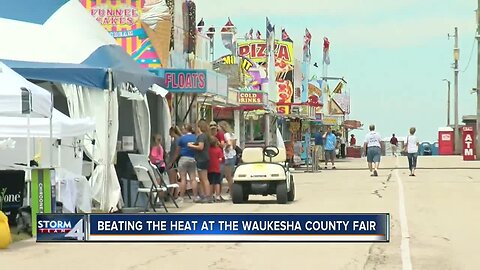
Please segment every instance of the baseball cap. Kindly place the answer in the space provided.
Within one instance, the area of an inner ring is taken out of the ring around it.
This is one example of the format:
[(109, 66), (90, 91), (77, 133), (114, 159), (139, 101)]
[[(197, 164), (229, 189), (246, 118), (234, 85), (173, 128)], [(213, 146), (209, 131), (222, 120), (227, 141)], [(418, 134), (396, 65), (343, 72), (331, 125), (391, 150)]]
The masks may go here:
[(217, 125), (218, 124), (214, 121), (211, 121), (209, 125), (211, 127), (216, 127)]

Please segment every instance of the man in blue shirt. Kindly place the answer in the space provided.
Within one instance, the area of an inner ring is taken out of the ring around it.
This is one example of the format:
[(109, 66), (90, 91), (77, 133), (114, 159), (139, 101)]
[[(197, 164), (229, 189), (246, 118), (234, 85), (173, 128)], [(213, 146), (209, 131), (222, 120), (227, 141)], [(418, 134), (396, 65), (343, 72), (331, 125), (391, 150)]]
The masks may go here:
[(316, 132), (314, 133), (315, 151), (318, 162), (324, 159), (323, 140), (322, 131), (320, 127), (319, 126), (316, 130)]
[(332, 132), (330, 127), (327, 127), (327, 131), (325, 135), (324, 136), (325, 142), (324, 140), (325, 158), (325, 169), (327, 169), (328, 161), (330, 160), (332, 164), (332, 169), (336, 169), (334, 162), (335, 156), (335, 152), (337, 141), (336, 137)]

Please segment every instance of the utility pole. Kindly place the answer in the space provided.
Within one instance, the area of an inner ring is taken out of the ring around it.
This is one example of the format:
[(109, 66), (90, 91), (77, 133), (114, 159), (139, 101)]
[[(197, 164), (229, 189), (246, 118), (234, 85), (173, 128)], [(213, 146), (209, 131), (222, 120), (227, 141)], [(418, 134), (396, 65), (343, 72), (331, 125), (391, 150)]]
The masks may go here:
[(455, 139), (454, 148), (454, 152), (456, 155), (460, 154), (460, 150), (461, 142), (460, 138), (461, 136), (459, 131), (458, 100), (458, 75), (459, 71), (458, 62), (459, 58), (458, 37), (458, 27), (455, 27), (453, 36), (451, 36), (455, 38), (454, 50), (453, 48), (454, 63), (453, 67), (454, 71), (454, 123), (454, 141)]
[(447, 89), (448, 94), (447, 101), (447, 127), (450, 127), (451, 122), (450, 119), (450, 114), (451, 116), (450, 110), (450, 106), (451, 88), (451, 82), (448, 80), (446, 79), (442, 80), (447, 82), (448, 91)]
[(477, 42), (477, 84), (476, 88), (477, 98), (477, 107), (476, 128), (476, 150), (476, 159), (480, 161), (480, 0), (478, 0), (477, 16), (477, 32), (476, 36)]

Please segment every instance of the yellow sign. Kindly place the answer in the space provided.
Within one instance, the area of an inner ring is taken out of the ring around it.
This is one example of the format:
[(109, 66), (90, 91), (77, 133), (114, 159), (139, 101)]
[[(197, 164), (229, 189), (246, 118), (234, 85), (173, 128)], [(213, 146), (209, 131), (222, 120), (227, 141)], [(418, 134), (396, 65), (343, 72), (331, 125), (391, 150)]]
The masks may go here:
[(278, 105), (276, 106), (277, 112), (277, 113), (282, 115), (286, 115), (290, 113), (290, 106), (288, 105)]
[(322, 119), (322, 123), (325, 125), (337, 125), (338, 121), (339, 120), (335, 117), (325, 117)]

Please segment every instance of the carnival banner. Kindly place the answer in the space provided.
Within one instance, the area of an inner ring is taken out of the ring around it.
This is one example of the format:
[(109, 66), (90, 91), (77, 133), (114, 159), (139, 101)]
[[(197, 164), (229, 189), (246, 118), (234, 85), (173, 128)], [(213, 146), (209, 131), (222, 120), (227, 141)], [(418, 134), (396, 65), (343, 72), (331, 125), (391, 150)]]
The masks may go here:
[[(278, 101), (277, 105), (282, 108), (277, 108), (277, 112), (283, 114), (289, 114), (289, 105), (293, 102), (294, 94), (294, 85), (293, 81), (294, 59), (293, 42), (275, 40), (274, 52), (275, 54), (275, 67)], [(267, 58), (267, 45), (265, 40), (260, 40), (249, 40), (238, 42), (238, 55), (245, 57), (256, 63), (266, 71), (267, 65), (266, 66)]]
[(110, 33), (132, 58), (145, 68), (152, 69), (154, 68), (167, 67), (169, 58), (172, 18), (170, 10), (165, 0), (79, 0), (82, 4), (99, 23)]

